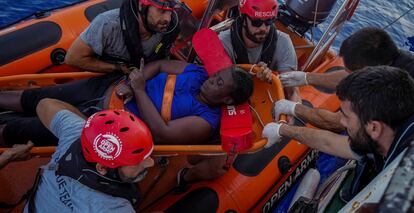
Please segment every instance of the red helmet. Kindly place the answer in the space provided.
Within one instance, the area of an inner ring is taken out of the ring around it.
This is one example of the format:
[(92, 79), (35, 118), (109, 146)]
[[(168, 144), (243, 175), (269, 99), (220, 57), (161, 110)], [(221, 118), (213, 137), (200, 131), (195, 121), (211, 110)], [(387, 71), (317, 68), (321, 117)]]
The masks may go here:
[(277, 16), (278, 8), (277, 0), (240, 0), (240, 12), (241, 14), (245, 14), (250, 17), (256, 19), (266, 19), (273, 18)]
[(149, 130), (145, 124), (131, 113), (121, 110), (106, 110), (94, 114), (88, 118), (82, 131), (81, 138), (82, 151), (86, 161), (99, 163), (110, 168), (114, 168), (122, 166), (134, 165), (138, 164), (150, 155), (154, 147), (151, 134)]
[(173, 0), (140, 0), (141, 4), (144, 6), (153, 6), (158, 8), (164, 10), (172, 11), (177, 4), (177, 1)]

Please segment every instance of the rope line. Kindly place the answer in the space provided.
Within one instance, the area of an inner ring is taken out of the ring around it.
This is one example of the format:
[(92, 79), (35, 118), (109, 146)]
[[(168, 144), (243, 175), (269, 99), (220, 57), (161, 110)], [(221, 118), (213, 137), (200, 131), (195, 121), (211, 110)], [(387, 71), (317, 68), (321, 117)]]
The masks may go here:
[(396, 19), (387, 25), (383, 28), (381, 29), (385, 30), (386, 29), (398, 21), (406, 15), (412, 10), (414, 9), (414, 6), (412, 7)]

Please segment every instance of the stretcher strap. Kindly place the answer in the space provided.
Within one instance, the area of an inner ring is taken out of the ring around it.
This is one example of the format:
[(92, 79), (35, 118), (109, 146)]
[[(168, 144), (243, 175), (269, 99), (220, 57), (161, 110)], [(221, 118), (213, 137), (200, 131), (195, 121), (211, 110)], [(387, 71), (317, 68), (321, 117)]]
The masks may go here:
[(167, 122), (171, 120), (171, 113), (172, 103), (174, 92), (176, 81), (176, 75), (168, 75), (165, 86), (164, 91), (162, 105), (161, 111), (161, 115), (165, 122)]

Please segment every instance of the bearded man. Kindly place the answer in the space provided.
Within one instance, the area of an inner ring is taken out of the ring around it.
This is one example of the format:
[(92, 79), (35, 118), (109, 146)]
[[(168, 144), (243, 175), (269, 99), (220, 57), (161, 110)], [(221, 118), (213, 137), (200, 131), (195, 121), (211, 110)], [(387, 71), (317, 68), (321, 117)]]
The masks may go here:
[(414, 81), (408, 72), (398, 68), (387, 66), (373, 66), (357, 70), (342, 80), (337, 87), (337, 95), (341, 101), (341, 115), (340, 122), (346, 129), (348, 136), (340, 135), (329, 131), (293, 126), (277, 123), (268, 123), (263, 130), (263, 137), (268, 139), (267, 148), (280, 140), (282, 136), (293, 138), (310, 147), (332, 155), (344, 158), (357, 160), (356, 174), (348, 198), (357, 193), (374, 177), (395, 159), (412, 141), (414, 134)]
[(129, 73), (129, 66), (140, 67), (141, 59), (144, 59), (145, 63), (152, 61), (163, 59), (169, 56), (171, 47), (180, 32), (178, 16), (175, 9), (180, 3), (173, 0), (128, 0), (123, 2), (121, 8), (110, 10), (98, 15), (91, 23), (89, 27), (74, 41), (65, 58), (65, 63), (83, 70), (107, 73), (118, 71), (119, 72)]
[[(276, 0), (241, 0), (239, 6), (240, 14), (233, 23), (230, 29), (220, 33), (219, 37), (228, 55), (235, 64), (257, 64), (268, 67), (272, 70), (276, 70), (280, 73), (284, 73), (297, 70), (297, 59), (294, 47), (289, 35), (276, 29), (275, 24), (278, 11), (278, 4)], [(300, 102), (299, 92), (298, 88), (292, 87), (285, 89), (286, 94), (289, 99), (296, 102)]]

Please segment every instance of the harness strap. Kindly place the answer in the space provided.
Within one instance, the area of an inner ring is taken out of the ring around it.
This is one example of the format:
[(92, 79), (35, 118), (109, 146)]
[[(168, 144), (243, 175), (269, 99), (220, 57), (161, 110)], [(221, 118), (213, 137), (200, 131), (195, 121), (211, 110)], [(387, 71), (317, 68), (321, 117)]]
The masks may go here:
[(155, 49), (149, 57), (145, 56), (143, 50), (142, 45), (142, 41), (141, 37), (139, 33), (139, 23), (137, 20), (138, 16), (137, 12), (138, 8), (137, 1), (127, 0), (121, 5), (120, 12), (120, 18), (122, 34), (130, 57), (130, 62), (136, 66), (140, 66), (140, 59), (144, 57), (147, 62), (161, 59), (167, 57), (170, 53), (170, 49), (172, 45), (178, 36), (180, 32), (180, 28), (178, 25), (178, 15), (173, 16), (170, 24), (167, 29), (168, 33), (164, 34), (160, 42), (156, 45)]
[(174, 92), (176, 81), (176, 75), (168, 75), (165, 86), (164, 91), (162, 105), (161, 111), (161, 115), (165, 122), (167, 122), (171, 120), (171, 115), (172, 103)]
[(35, 204), (34, 199), (36, 195), (36, 191), (37, 192), (41, 177), (42, 170), (43, 169), (39, 168), (36, 175), (33, 187), (32, 188), (30, 191), (30, 193), (28, 199), (28, 212), (33, 213), (31, 212), (35, 212)]

